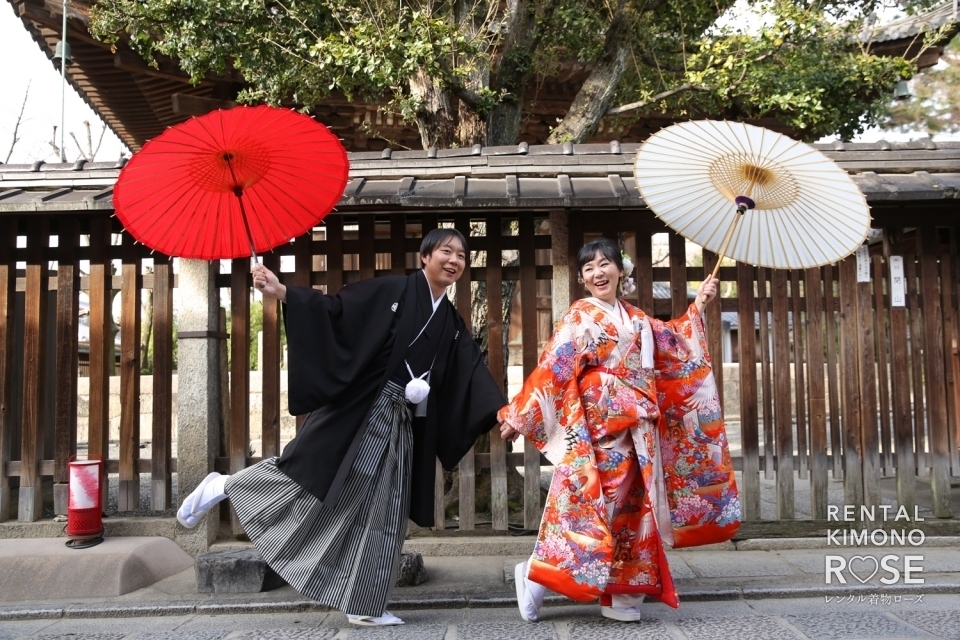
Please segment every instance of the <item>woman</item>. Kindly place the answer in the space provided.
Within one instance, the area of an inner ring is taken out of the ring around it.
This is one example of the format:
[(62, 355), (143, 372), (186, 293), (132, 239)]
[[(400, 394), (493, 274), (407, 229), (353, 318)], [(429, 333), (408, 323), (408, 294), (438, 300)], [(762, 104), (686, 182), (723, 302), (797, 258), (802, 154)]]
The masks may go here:
[(739, 525), (740, 509), (716, 386), (706, 348), (701, 313), (704, 305), (716, 296), (718, 280), (709, 279), (700, 285), (696, 300), (681, 318), (663, 323), (617, 297), (621, 280), (628, 276), (618, 247), (607, 238), (585, 244), (578, 254), (579, 277), (591, 296), (574, 303), (562, 320), (520, 393), (498, 413), (503, 439), (529, 438), (556, 466), (533, 556), (515, 570), (520, 613), (526, 621), (536, 621), (546, 587), (577, 601), (593, 601), (599, 597), (603, 616), (625, 621), (640, 620), (638, 605), (646, 595), (677, 608), (679, 603), (664, 552), (665, 546), (681, 547), (729, 540)]

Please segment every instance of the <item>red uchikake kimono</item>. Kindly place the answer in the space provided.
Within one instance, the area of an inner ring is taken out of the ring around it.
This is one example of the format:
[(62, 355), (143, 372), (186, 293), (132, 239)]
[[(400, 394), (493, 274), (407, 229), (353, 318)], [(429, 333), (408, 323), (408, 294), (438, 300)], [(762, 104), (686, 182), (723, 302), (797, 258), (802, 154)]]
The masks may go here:
[(575, 301), (561, 322), (519, 394), (497, 416), (525, 436), (556, 466), (530, 567), (529, 578), (576, 601), (609, 603), (611, 594), (644, 594), (674, 607), (680, 606), (664, 550), (730, 540), (740, 524), (741, 512), (715, 379), (706, 346), (702, 319), (694, 304), (678, 319), (663, 323), (622, 300), (616, 310), (593, 298)]

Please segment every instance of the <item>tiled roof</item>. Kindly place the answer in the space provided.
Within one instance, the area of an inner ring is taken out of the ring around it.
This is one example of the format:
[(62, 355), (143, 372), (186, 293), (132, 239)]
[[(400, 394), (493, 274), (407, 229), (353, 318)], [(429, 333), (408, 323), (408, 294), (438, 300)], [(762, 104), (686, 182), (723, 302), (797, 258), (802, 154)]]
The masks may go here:
[[(365, 152), (350, 154), (350, 179), (339, 207), (497, 207), (520, 208), (575, 207), (644, 207), (633, 177), (633, 163), (639, 144), (613, 142), (607, 144), (491, 147), (446, 150)], [(870, 203), (960, 199), (960, 142), (935, 143), (929, 140), (905, 143), (838, 143), (813, 145), (850, 173)], [(62, 211), (112, 208), (112, 188), (123, 165), (122, 161), (103, 163), (0, 165), (0, 211)]]
[(945, 26), (958, 23), (958, 18), (953, 0), (948, 0), (929, 10), (920, 14), (905, 17), (888, 23), (875, 25), (873, 30), (864, 33), (863, 38), (875, 42), (885, 42), (915, 37), (922, 34), (930, 32)]

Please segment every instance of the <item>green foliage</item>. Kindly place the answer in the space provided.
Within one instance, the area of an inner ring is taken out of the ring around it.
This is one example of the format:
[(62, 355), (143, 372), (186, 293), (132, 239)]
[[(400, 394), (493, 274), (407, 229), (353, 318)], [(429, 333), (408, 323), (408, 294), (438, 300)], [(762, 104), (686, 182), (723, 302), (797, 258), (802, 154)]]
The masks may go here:
[[(423, 123), (424, 102), (410, 85), (425, 78), (484, 118), (515, 97), (516, 87), (562, 73), (564, 66), (580, 61), (597, 66), (616, 14), (629, 18), (629, 65), (617, 84), (618, 103), (641, 103), (617, 118), (634, 119), (653, 113), (668, 113), (676, 117), (774, 118), (811, 140), (830, 133), (850, 137), (877, 120), (896, 82), (913, 74), (911, 60), (873, 56), (859, 34), (880, 1), (749, 0), (735, 5), (750, 8), (750, 16), (731, 14), (735, 0), (622, 0), (617, 3), (595, 0), (518, 0), (514, 3), (464, 0), (98, 0), (92, 12), (92, 33), (109, 42), (124, 41), (149, 60), (161, 55), (175, 58), (196, 82), (206, 77), (242, 79), (241, 101), (295, 104), (307, 110), (334, 91), (394, 108), (406, 121)], [(509, 7), (540, 17), (528, 43), (504, 47)], [(916, 11), (929, 7), (935, 0), (912, 0), (901, 3), (903, 10)], [(504, 87), (495, 83), (500, 69), (506, 78)], [(476, 77), (487, 77), (486, 85), (476, 88)], [(591, 117), (605, 117), (601, 109)]]

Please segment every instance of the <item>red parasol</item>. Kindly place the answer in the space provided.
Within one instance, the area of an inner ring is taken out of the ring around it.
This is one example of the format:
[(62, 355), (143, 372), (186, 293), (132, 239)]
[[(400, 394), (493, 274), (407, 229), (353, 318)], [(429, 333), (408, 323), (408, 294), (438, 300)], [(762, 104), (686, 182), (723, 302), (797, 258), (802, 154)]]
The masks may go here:
[(146, 144), (124, 167), (114, 188), (113, 201), (116, 213), (126, 230), (139, 242), (166, 255), (210, 260), (246, 257), (269, 250), (314, 228), (340, 199), (347, 181), (349, 165), (345, 151), (336, 136), (309, 116), (286, 109), (258, 106), (216, 111), (174, 126)]

